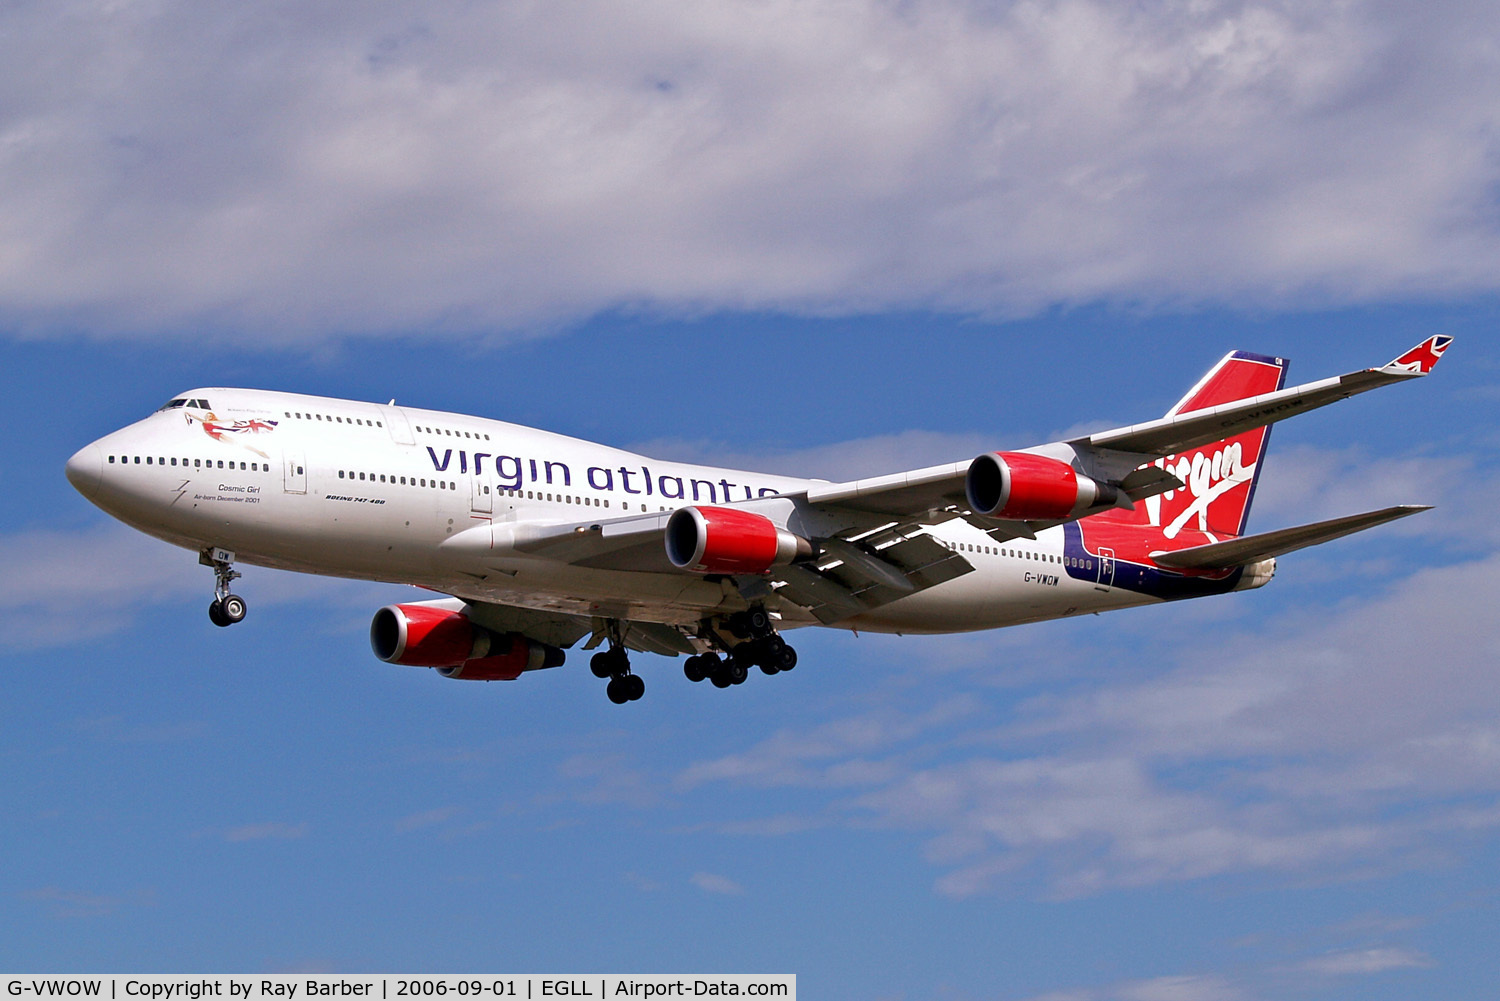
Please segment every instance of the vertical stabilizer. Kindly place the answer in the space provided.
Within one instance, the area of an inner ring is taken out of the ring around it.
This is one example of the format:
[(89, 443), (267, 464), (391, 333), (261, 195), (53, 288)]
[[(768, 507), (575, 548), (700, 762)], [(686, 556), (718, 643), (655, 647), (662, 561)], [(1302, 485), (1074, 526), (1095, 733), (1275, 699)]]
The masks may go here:
[[(1148, 498), (1136, 505), (1134, 521), (1159, 527), (1169, 540), (1185, 529), (1226, 536), (1243, 535), (1270, 430), (1268, 425), (1155, 461), (1157, 466), (1170, 469), (1187, 487)], [(1288, 362), (1284, 359), (1236, 351), (1224, 356), (1165, 416), (1184, 415), (1278, 390), (1284, 387)]]

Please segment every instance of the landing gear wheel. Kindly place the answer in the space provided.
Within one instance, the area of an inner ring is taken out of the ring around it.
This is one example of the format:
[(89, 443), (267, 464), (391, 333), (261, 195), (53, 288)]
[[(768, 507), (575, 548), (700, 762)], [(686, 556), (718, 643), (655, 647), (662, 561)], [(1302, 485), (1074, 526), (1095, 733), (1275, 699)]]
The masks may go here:
[(727, 667), (722, 667), (710, 676), (710, 680), (714, 687), (722, 689), (730, 686), (733, 682), (731, 678)]
[(756, 606), (747, 612), (747, 623), (753, 636), (761, 636), (769, 632), (771, 622), (769, 614), (764, 607)]
[(247, 612), (247, 605), (243, 598), (233, 594), (228, 594), (218, 603), (222, 616), (225, 620), (225, 625), (235, 624), (243, 620)]
[(773, 661), (776, 668), (783, 672), (792, 670), (797, 666), (798, 656), (795, 649), (783, 642), (773, 653)]
[(612, 677), (615, 673), (614, 666), (611, 656), (611, 651), (606, 650), (594, 654), (590, 661), (590, 668), (595, 677), (602, 679)]
[(237, 623), (245, 617), (247, 609), (245, 600), (229, 592), (232, 582), (242, 576), (232, 568), (233, 553), (217, 548), (200, 551), (199, 562), (211, 567), (215, 575), (214, 600), (209, 607), (209, 618), (215, 625), (223, 627)]
[(606, 691), (607, 696), (612, 703), (619, 705), (631, 700), (625, 676), (611, 679), (607, 686)]
[(644, 695), (645, 687), (643, 679), (636, 675), (632, 674), (623, 676), (619, 680), (624, 688), (629, 701), (634, 701), (639, 699)]
[(694, 655), (687, 658), (684, 664), (684, 674), (688, 680), (695, 683), (703, 681), (709, 676), (709, 671), (702, 655)]
[(747, 665), (743, 662), (736, 658), (731, 660), (725, 665), (724, 672), (730, 684), (742, 684), (748, 677)]

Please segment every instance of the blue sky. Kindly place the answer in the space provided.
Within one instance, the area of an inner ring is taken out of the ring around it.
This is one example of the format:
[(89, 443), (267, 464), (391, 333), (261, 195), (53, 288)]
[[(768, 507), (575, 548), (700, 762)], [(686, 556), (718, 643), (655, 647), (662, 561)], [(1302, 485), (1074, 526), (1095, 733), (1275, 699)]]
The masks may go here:
[[(218, 5), (19, 5), (0, 15), (0, 410), (11, 433), (0, 459), (0, 648), (8, 694), (0, 703), (0, 968), (73, 970), (794, 971), (810, 997), (1175, 1001), (1492, 996), (1500, 877), (1499, 536), (1491, 509), (1500, 478), (1495, 122), (1494, 13), (1477, 6), (1206, 4), (1148, 12), (1105, 3), (696, 5), (485, 10), (378, 4), (237, 15)], [(1402, 502), (1438, 504), (1435, 512), (1284, 559), (1271, 587), (1216, 599), (963, 637), (904, 638), (799, 632), (800, 670), (724, 691), (685, 682), (678, 661), (639, 657), (647, 698), (615, 708), (580, 662), (510, 684), (467, 685), (375, 661), (365, 635), (371, 613), (403, 589), (246, 569), (247, 623), (222, 631), (206, 620), (212, 578), (193, 557), (114, 525), (68, 487), (61, 466), (74, 449), (195, 385), (247, 385), (480, 413), (666, 455), (835, 477), (892, 471), (1159, 415), (1227, 349), (1289, 355), (1295, 382), (1381, 363), (1436, 330), (1459, 338), (1433, 378), (1362, 397), (1277, 427), (1250, 525), (1256, 531)]]

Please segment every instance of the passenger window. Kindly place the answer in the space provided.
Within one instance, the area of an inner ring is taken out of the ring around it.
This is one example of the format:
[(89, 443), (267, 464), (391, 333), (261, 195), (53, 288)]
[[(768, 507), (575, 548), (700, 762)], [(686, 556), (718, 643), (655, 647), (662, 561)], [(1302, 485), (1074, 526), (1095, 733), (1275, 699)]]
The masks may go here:
[(115, 455), (108, 455), (108, 461), (111, 465), (115, 463)]
[(141, 459), (138, 455), (133, 457), (134, 464), (140, 464)]

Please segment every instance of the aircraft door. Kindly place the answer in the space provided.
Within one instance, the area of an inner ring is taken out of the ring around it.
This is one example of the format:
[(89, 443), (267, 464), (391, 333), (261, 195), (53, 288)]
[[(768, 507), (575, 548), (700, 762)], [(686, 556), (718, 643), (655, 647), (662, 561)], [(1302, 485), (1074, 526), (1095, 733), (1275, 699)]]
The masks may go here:
[(392, 440), (398, 444), (413, 445), (415, 441), (411, 426), (403, 410), (392, 405), (379, 407)]
[(285, 492), (295, 494), (306, 494), (306, 484), (305, 459), (302, 449), (290, 449), (283, 452)]
[(1101, 588), (1106, 589), (1112, 585), (1115, 568), (1115, 555), (1112, 549), (1101, 547), (1098, 552), (1099, 559), (1098, 576), (1098, 583)]
[(493, 487), (487, 478), (475, 473), (471, 478), (471, 511), (476, 515), (490, 515), (493, 511)]

